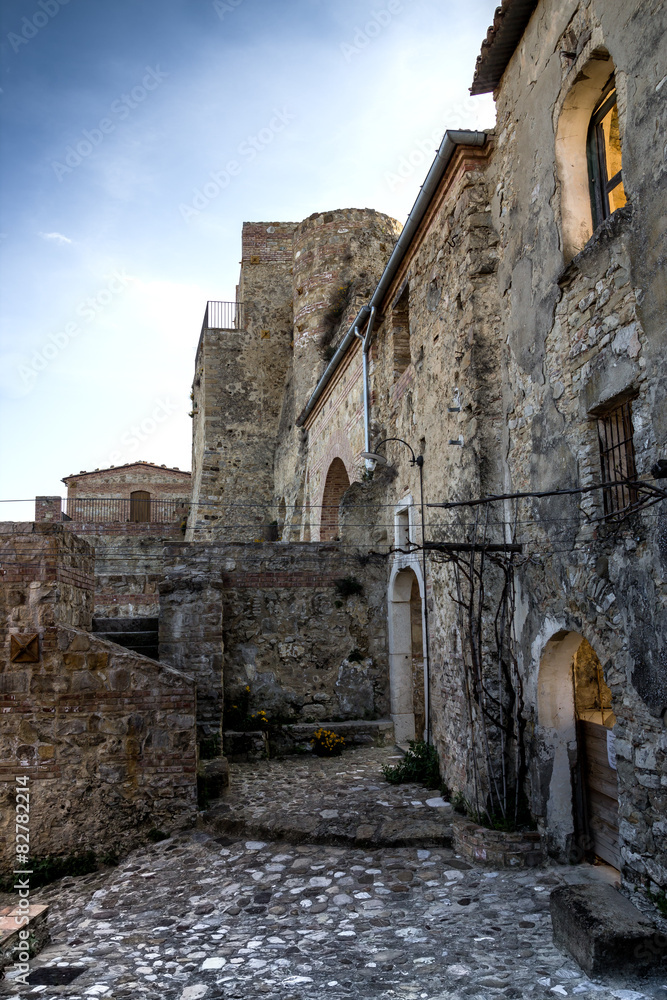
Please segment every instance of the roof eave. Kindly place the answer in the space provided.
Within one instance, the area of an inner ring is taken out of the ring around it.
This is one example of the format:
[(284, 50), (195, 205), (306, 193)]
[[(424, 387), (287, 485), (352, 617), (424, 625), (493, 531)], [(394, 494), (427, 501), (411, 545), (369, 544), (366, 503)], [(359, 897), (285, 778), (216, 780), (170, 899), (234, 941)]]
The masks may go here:
[(502, 4), (496, 8), (493, 21), (482, 44), (480, 54), (477, 59), (473, 81), (470, 91), (472, 95), (485, 94), (496, 90), (513, 55), (540, 0), (503, 0)]

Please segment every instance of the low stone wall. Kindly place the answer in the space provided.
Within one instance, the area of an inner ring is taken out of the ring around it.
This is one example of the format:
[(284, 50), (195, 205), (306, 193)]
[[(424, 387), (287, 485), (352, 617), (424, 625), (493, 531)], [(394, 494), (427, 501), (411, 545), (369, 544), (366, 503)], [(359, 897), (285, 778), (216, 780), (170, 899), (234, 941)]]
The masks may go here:
[(4, 872), (13, 868), (15, 786), (17, 776), (27, 776), (30, 796), (30, 857), (67, 856), (91, 849), (98, 853), (127, 849), (141, 841), (150, 828), (170, 830), (191, 825), (197, 816), (195, 735), (196, 695), (192, 678), (71, 626), (54, 625), (39, 630), (39, 650), (37, 662), (4, 661), (0, 675), (0, 710), (4, 720), (0, 737), (0, 866)]
[(461, 818), (455, 818), (453, 827), (455, 849), (467, 859), (494, 867), (502, 868), (515, 867), (534, 867), (543, 863), (546, 857), (539, 833), (530, 831), (515, 832), (510, 833), (486, 828)]

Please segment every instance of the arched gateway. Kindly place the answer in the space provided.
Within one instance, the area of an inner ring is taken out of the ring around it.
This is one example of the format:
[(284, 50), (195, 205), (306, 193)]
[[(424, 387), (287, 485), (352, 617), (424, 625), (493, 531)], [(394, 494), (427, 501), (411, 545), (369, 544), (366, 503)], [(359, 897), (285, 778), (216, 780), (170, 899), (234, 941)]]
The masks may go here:
[(397, 743), (403, 744), (409, 740), (423, 739), (426, 713), (424, 667), (425, 663), (422, 596), (423, 588), (421, 577), (416, 567), (406, 567), (397, 571), (390, 582), (388, 607), (389, 615), (389, 656), (391, 712)]
[(344, 462), (337, 456), (331, 463), (328, 470), (323, 491), (320, 536), (321, 541), (332, 541), (338, 537), (339, 525), (339, 504), (344, 494), (350, 486), (350, 480)]
[(594, 650), (582, 634), (562, 630), (551, 637), (544, 648), (540, 663), (538, 682), (538, 734), (541, 744), (542, 797), (546, 800), (546, 833), (552, 847), (559, 853), (577, 856), (592, 853), (617, 868), (620, 864), (618, 828), (618, 788), (612, 728), (616, 720), (612, 708), (612, 694), (604, 679), (602, 667)]

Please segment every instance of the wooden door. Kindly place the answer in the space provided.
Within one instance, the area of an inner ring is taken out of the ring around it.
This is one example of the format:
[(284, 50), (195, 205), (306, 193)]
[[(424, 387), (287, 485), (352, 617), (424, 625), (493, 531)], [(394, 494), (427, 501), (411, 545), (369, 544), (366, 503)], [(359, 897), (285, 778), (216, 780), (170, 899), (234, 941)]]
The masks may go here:
[(133, 522), (150, 522), (150, 493), (146, 491), (135, 491), (130, 494), (130, 520)]
[(591, 849), (596, 855), (616, 868), (620, 868), (618, 805), (618, 787), (613, 734), (610, 729), (600, 724), (580, 719), (578, 724), (579, 746), (588, 834), (591, 841)]

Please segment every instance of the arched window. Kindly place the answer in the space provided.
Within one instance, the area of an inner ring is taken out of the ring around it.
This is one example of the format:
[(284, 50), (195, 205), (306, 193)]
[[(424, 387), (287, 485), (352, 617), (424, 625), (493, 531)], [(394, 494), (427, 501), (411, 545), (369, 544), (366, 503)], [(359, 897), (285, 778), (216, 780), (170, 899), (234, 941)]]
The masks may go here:
[(554, 110), (556, 131), (555, 150), (560, 188), (560, 205), (564, 255), (567, 262), (583, 249), (597, 227), (611, 214), (626, 203), (621, 166), (621, 123), (619, 119), (613, 63), (605, 49), (599, 48), (589, 54), (588, 60), (573, 67), (574, 80)]
[(320, 538), (323, 541), (335, 540), (338, 536), (339, 520), (339, 505), (343, 495), (350, 486), (350, 482), (345, 465), (340, 458), (334, 458), (328, 470), (323, 493)]
[(139, 490), (131, 492), (130, 497), (130, 521), (135, 522), (150, 522), (150, 492)]
[(594, 228), (596, 228), (617, 209), (623, 207), (627, 202), (622, 177), (622, 157), (615, 83), (613, 77), (609, 81), (591, 119), (588, 136), (587, 150), (590, 189)]

